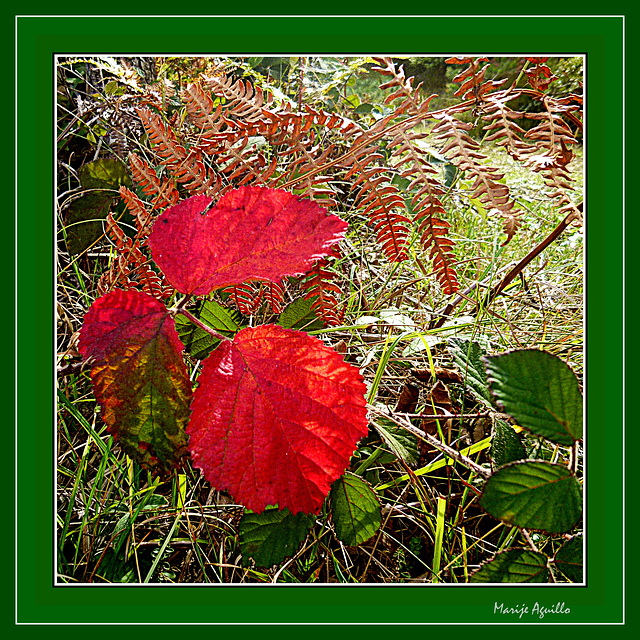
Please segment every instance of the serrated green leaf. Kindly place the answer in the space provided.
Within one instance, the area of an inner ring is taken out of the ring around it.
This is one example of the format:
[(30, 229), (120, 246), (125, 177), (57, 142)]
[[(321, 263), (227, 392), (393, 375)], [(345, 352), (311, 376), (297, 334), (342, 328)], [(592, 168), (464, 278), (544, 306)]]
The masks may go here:
[(379, 417), (374, 424), (374, 426), (382, 439), (396, 456), (409, 464), (413, 464), (418, 460), (419, 454), (417, 437), (396, 425), (383, 417)]
[(482, 358), (485, 354), (484, 350), (477, 342), (465, 339), (457, 338), (451, 338), (447, 340), (449, 350), (466, 386), (476, 400), (488, 407), (493, 407), (493, 399), (490, 391), (484, 364)]
[(526, 451), (522, 442), (521, 437), (509, 424), (496, 418), (494, 425), (490, 454), (494, 469), (514, 461), (526, 458)]
[(470, 582), (475, 583), (545, 583), (549, 581), (549, 571), (547, 566), (548, 558), (543, 554), (527, 549), (512, 549), (498, 554), (491, 560), (484, 564), (470, 576)]
[[(189, 319), (179, 313), (175, 318), (177, 332), (186, 349), (194, 359), (202, 360), (207, 357), (220, 341), (209, 333), (193, 324)], [(204, 323), (222, 334), (231, 338), (240, 329), (241, 315), (236, 311), (225, 308), (213, 300), (204, 300), (193, 314)]]
[(297, 298), (286, 307), (281, 313), (278, 318), (277, 323), (284, 328), (289, 328), (307, 331), (319, 330), (323, 328), (323, 323), (317, 317), (312, 308), (313, 299)]
[(248, 559), (252, 557), (258, 567), (269, 567), (278, 564), (294, 553), (305, 538), (314, 521), (314, 517), (301, 513), (294, 515), (287, 509), (280, 510), (275, 507), (270, 507), (260, 514), (246, 511), (239, 524), (240, 545), (243, 557), (243, 565), (248, 565)]
[(492, 516), (508, 524), (534, 530), (540, 530), (550, 533), (564, 533), (570, 531), (580, 518), (582, 507), (582, 494), (581, 485), (565, 466), (542, 461), (528, 461), (511, 463), (498, 469), (486, 482), (480, 500), (480, 505)]
[(570, 446), (582, 437), (582, 396), (576, 376), (566, 363), (556, 356), (540, 350), (530, 349), (514, 351), (494, 356), (488, 356), (484, 359), (491, 388), (499, 404), (510, 415), (523, 427), (535, 435), (541, 436), (561, 445)]
[(583, 582), (583, 536), (574, 536), (565, 543), (557, 552), (554, 559), (555, 565), (571, 582), (578, 583)]
[(351, 473), (346, 473), (334, 483), (329, 496), (332, 518), (337, 536), (345, 545), (356, 546), (361, 544), (373, 536), (379, 528), (381, 523), (381, 509), (379, 501), (375, 493), (367, 482), (361, 478)]

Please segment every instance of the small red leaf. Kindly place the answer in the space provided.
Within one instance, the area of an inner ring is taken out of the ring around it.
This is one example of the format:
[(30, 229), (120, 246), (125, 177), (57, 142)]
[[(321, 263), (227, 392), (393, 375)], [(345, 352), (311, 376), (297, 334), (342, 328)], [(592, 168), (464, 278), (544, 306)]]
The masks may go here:
[(216, 206), (202, 215), (213, 200), (202, 195), (189, 198), (166, 210), (157, 218), (148, 241), (154, 259), (173, 287), (184, 294), (205, 295), (218, 288), (254, 280), (267, 280), (279, 283), (283, 277), (304, 274), (312, 265), (314, 260), (329, 254), (332, 246), (344, 236), (347, 224), (336, 216), (328, 214), (323, 208), (311, 201), (301, 199), (286, 191), (256, 187), (244, 187), (224, 194)]
[(357, 442), (367, 434), (365, 386), (358, 371), (320, 341), (304, 333), (271, 325), (240, 330), (232, 342), (225, 342), (205, 361), (192, 406), (192, 418), (187, 430), (190, 440), (189, 447), (194, 461), (215, 488), (229, 491), (234, 498), (252, 511), (261, 512), (269, 505), (277, 505), (292, 512), (317, 513), (333, 483), (346, 469)]
[(189, 416), (189, 406), (192, 395), (191, 384), (181, 355), (183, 346), (175, 329), (174, 322), (166, 308), (153, 297), (135, 290), (115, 290), (95, 301), (87, 313), (80, 333), (79, 350), (84, 357), (93, 359), (91, 374), (95, 395), (102, 409), (102, 416), (110, 431), (119, 441), (124, 451), (147, 468), (168, 471), (187, 453), (185, 426)]

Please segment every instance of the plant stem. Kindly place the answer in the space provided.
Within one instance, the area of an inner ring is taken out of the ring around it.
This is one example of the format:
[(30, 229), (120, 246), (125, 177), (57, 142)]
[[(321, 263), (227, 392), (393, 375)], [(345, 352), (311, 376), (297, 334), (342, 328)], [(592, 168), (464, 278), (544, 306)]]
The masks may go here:
[[(503, 279), (488, 293), (479, 307), (487, 307), (516, 276), (535, 258), (549, 245), (561, 235), (569, 225), (575, 217), (575, 213), (571, 212), (564, 218), (552, 232), (507, 273)], [(477, 307), (476, 313), (480, 310)]]
[[(491, 475), (490, 471), (479, 465), (469, 458), (427, 433), (412, 425), (408, 419), (381, 410), (380, 408), (368, 405), (369, 410), (390, 420), (399, 426), (415, 435), (443, 453), (448, 456), (467, 467), (472, 471), (483, 478), (488, 479)], [(440, 416), (444, 419), (448, 418), (445, 416)]]
[(178, 309), (177, 312), (181, 314), (187, 318), (193, 323), (200, 328), (214, 337), (220, 340), (228, 341), (229, 339), (201, 321), (188, 311), (184, 309)]

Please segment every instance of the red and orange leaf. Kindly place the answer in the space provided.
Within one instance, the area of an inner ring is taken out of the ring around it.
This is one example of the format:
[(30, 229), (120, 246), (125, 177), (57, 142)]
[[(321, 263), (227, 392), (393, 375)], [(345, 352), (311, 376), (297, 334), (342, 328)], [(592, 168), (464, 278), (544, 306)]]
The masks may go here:
[(347, 224), (315, 203), (301, 199), (286, 191), (256, 187), (243, 187), (225, 194), (216, 206), (207, 211), (212, 199), (207, 196), (193, 196), (166, 210), (157, 218), (148, 241), (154, 259), (173, 287), (184, 294), (205, 295), (218, 288), (254, 280), (266, 280), (279, 283), (283, 277), (303, 274), (310, 268), (315, 260), (329, 254), (332, 247), (345, 235)]
[(318, 340), (304, 333), (272, 325), (241, 330), (233, 340), (220, 345), (204, 363), (192, 406), (192, 417), (187, 430), (192, 458), (215, 488), (229, 491), (233, 498), (252, 511), (261, 512), (269, 505), (277, 505), (292, 512), (317, 513), (333, 483), (346, 469), (357, 442), (367, 434), (365, 386), (358, 370), (344, 361), (341, 356)]
[(79, 350), (84, 357), (92, 360), (91, 376), (96, 398), (102, 409), (102, 418), (125, 452), (148, 469), (155, 469), (165, 472), (177, 465), (181, 457), (187, 453), (185, 427), (190, 415), (189, 407), (192, 396), (191, 384), (181, 355), (183, 346), (175, 329), (174, 321), (163, 304), (147, 294), (134, 290), (116, 290), (96, 300), (86, 315), (80, 335)]

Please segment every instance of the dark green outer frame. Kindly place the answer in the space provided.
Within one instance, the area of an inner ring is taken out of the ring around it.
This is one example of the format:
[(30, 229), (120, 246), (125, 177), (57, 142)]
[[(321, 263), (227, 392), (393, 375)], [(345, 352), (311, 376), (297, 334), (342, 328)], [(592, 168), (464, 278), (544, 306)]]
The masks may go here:
[[(222, 17), (63, 17), (18, 17), (16, 24), (17, 52), (17, 336), (17, 548), (15, 622), (23, 624), (183, 624), (187, 623), (232, 624), (512, 624), (619, 624), (623, 622), (622, 476), (623, 438), (622, 385), (622, 275), (623, 271), (622, 104), (623, 17), (612, 17)], [(149, 587), (53, 586), (54, 516), (53, 512), (54, 314), (53, 81), (53, 54), (212, 53), (227, 54), (376, 53), (429, 55), (446, 54), (586, 54), (588, 79), (587, 346), (588, 365), (587, 440), (591, 446), (587, 474), (588, 586), (539, 587), (443, 586), (213, 586)], [(552, 607), (561, 602), (570, 614), (519, 617), (494, 614), (495, 602), (509, 608), (535, 605)], [(88, 633), (119, 633), (119, 629), (92, 629)], [(301, 633), (332, 632), (306, 627)]]

